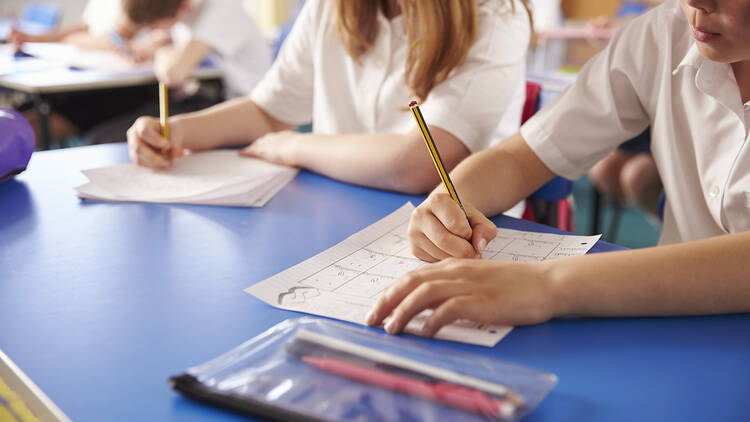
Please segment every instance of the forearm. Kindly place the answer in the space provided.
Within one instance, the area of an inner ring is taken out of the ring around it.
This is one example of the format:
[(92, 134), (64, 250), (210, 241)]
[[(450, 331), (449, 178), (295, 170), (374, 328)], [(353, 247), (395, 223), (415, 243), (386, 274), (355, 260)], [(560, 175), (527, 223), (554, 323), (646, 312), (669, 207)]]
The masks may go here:
[(310, 134), (298, 139), (294, 147), (294, 160), (298, 166), (332, 178), (356, 184), (375, 188), (400, 191), (404, 180), (397, 170), (398, 150), (402, 149), (399, 143), (404, 142), (403, 135), (397, 134), (364, 134), (332, 135)]
[(472, 204), (486, 215), (495, 215), (505, 211), (527, 197), (547, 181), (551, 179), (554, 175), (536, 156), (523, 139), (519, 132), (494, 147), (471, 156), (458, 165), (451, 175), (457, 191), (461, 199)]
[(88, 29), (88, 26), (84, 24), (79, 24), (71, 27), (60, 29), (48, 33), (37, 35), (27, 35), (29, 42), (58, 42), (63, 41), (67, 37), (74, 34), (82, 33), (86, 33)]
[(268, 133), (292, 128), (293, 126), (279, 121), (266, 113), (260, 108), (248, 97), (243, 97), (224, 102), (201, 111), (175, 116), (169, 119), (174, 136), (178, 137), (183, 148), (198, 150), (230, 146), (239, 146), (244, 145)]
[(165, 83), (169, 86), (178, 86), (184, 84), (211, 49), (209, 45), (200, 41), (194, 40), (182, 47), (176, 49), (169, 47), (165, 47), (156, 51), (155, 69), (156, 75), (160, 82)]
[[(82, 24), (73, 28), (61, 37), (61, 41), (72, 44), (85, 49), (103, 49), (116, 50), (117, 46), (113, 41), (110, 34), (92, 34), (86, 24)], [(121, 17), (113, 30), (124, 40), (130, 42), (140, 28), (133, 24), (126, 19)]]
[(105, 34), (95, 35), (90, 34), (88, 31), (78, 31), (67, 35), (60, 40), (66, 43), (71, 44), (83, 49), (98, 50), (114, 50), (115, 46), (109, 36)]
[(597, 254), (546, 262), (555, 281), (555, 316), (591, 316), (604, 317), (712, 314), (742, 312), (750, 312), (750, 275), (747, 271), (747, 264), (750, 260), (750, 231), (675, 245), (628, 251)]
[[(300, 166), (335, 179), (370, 187), (413, 194), (422, 194), (429, 191), (441, 181), (424, 144), (415, 131), (404, 134), (370, 134), (326, 135), (312, 134), (301, 137), (295, 146), (294, 161)], [(468, 151), (462, 143), (445, 132), (435, 127), (434, 132), (439, 133), (442, 141), (441, 150), (445, 166), (449, 169), (453, 168), (459, 161), (468, 155)]]

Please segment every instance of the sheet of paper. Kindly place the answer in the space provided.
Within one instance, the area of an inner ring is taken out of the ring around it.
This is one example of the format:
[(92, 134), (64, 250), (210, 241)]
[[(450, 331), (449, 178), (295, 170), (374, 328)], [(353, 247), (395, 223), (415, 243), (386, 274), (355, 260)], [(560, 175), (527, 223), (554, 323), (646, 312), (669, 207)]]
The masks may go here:
[[(407, 234), (408, 222), (414, 207), (409, 202), (388, 216), (323, 252), (274, 276), (244, 290), (275, 307), (329, 317), (362, 324), (367, 313), (380, 295), (395, 279), (409, 271), (427, 264), (411, 255)], [(507, 261), (540, 261), (562, 257), (585, 254), (601, 236), (584, 236), (549, 234), (505, 229), (500, 229), (496, 238), (489, 244), (484, 252), (484, 259)], [(480, 324), (465, 320), (460, 320), (438, 331), (436, 338), (492, 347), (510, 331), (512, 327)], [(431, 311), (425, 311), (410, 322), (405, 330), (417, 334)]]
[(240, 157), (235, 150), (213, 150), (188, 155), (178, 160), (167, 170), (154, 170), (131, 164), (125, 164), (82, 171), (91, 181), (76, 188), (78, 196), (87, 199), (111, 201), (124, 201), (241, 206), (263, 206), (271, 197), (296, 176), (298, 170), (247, 157)]
[(34, 72), (48, 69), (56, 67), (55, 65), (46, 61), (32, 58), (18, 58), (14, 57), (15, 49), (14, 45), (4, 44), (0, 44), (0, 76), (9, 75), (26, 72)]
[(82, 49), (70, 44), (56, 43), (25, 43), (22, 48), (23, 52), (36, 58), (55, 63), (59, 63), (70, 66), (86, 69), (111, 70), (121, 70), (136, 71), (141, 70), (152, 72), (152, 67), (151, 63), (145, 63), (137, 64), (114, 52), (102, 50), (88, 50)]

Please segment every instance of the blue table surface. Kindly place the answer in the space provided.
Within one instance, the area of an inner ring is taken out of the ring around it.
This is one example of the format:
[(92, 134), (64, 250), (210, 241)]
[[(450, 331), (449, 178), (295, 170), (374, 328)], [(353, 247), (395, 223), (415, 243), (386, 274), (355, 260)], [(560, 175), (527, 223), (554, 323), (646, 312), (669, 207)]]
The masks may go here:
[[(418, 204), (423, 198), (361, 188), (303, 172), (262, 209), (197, 206), (81, 202), (71, 188), (86, 181), (78, 170), (129, 161), (124, 143), (36, 153), (27, 171), (13, 181), (0, 184), (0, 347), (75, 421), (219, 421), (244, 420), (241, 416), (182, 398), (167, 386), (168, 377), (222, 353), (283, 320), (302, 314), (275, 309), (241, 290), (330, 247), (395, 210), (408, 200)], [(708, 317), (557, 320), (536, 326), (517, 328), (494, 348), (418, 339), (437, 349), (452, 349), (520, 363), (557, 374), (560, 382), (527, 421), (698, 421), (750, 421), (750, 314)], [(555, 230), (501, 216), (494, 220), (501, 226), (541, 231)], [(606, 251), (618, 248), (599, 241), (594, 251)]]

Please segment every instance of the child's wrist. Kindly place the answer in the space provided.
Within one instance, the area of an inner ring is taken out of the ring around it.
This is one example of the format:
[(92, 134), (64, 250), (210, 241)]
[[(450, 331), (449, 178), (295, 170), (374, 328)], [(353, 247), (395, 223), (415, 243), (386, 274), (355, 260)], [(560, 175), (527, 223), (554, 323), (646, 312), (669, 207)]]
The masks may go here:
[(170, 129), (170, 140), (175, 147), (183, 149), (193, 149), (196, 147), (192, 145), (191, 146), (189, 140), (185, 136), (185, 121), (184, 117), (179, 115), (168, 118), (168, 122)]
[(574, 303), (575, 295), (573, 283), (573, 273), (571, 265), (568, 265), (570, 260), (562, 259), (546, 261), (540, 264), (546, 267), (545, 270), (546, 274), (545, 278), (548, 282), (548, 289), (550, 297), (552, 318), (566, 317), (573, 316), (577, 314)]
[(310, 141), (306, 139), (305, 134), (295, 133), (293, 137), (290, 148), (289, 159), (291, 165), (298, 166), (302, 164), (303, 162), (304, 151), (305, 145), (302, 145), (307, 141), (308, 145)]

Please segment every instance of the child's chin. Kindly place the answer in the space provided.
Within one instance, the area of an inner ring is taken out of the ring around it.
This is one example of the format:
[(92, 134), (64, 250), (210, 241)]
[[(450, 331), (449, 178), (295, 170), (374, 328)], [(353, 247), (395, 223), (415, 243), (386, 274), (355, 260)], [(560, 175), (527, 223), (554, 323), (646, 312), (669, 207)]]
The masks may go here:
[(708, 59), (716, 62), (725, 63), (732, 63), (741, 60), (734, 55), (714, 45), (709, 45), (704, 43), (698, 42), (697, 45), (701, 55)]

